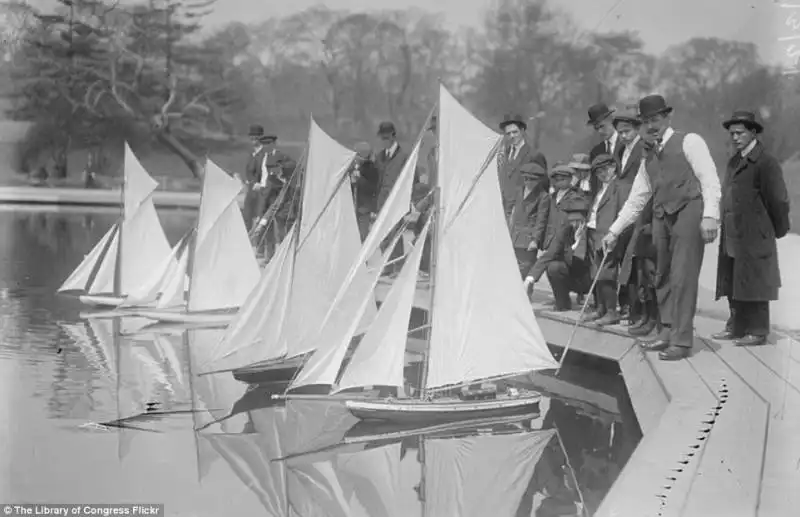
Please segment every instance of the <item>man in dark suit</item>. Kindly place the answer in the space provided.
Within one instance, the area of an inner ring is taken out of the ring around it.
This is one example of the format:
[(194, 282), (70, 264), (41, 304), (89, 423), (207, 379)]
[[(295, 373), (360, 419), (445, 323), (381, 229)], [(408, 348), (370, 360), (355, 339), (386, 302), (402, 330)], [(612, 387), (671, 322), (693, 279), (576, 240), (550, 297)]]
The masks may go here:
[(349, 170), (356, 207), (359, 230), (363, 241), (368, 234), (372, 220), (372, 215), (376, 213), (379, 177), (379, 173), (373, 159), (372, 149), (368, 143), (360, 142), (355, 146), (356, 156)]
[[(597, 134), (602, 138), (602, 141), (594, 146), (589, 153), (589, 163), (593, 162), (598, 155), (606, 154), (619, 159), (622, 148), (622, 144), (618, 137), (618, 134), (613, 123), (613, 115), (615, 110), (604, 103), (599, 103), (591, 106), (588, 110), (588, 118), (587, 125), (592, 127)], [(595, 195), (599, 187), (599, 180), (594, 176), (590, 176), (591, 194)]]
[(252, 144), (252, 150), (245, 168), (244, 181), (247, 188), (243, 209), (243, 217), (245, 221), (246, 227), (250, 230), (256, 219), (260, 214), (257, 213), (260, 201), (260, 193), (254, 187), (260, 177), (260, 168), (266, 149), (261, 141), (264, 136), (264, 130), (263, 126), (257, 125), (251, 125), (249, 129), (248, 136)]
[(533, 149), (524, 137), (527, 125), (522, 115), (506, 115), (499, 125), (505, 136), (504, 148), (498, 155), (498, 170), (501, 195), (506, 219), (509, 220), (518, 194), (523, 188), (523, 180), (522, 175), (523, 171), (530, 172), (536, 167), (547, 170), (547, 163), (543, 154)]
[(396, 128), (392, 122), (382, 122), (379, 126), (377, 134), (383, 148), (375, 155), (374, 162), (378, 172), (378, 180), (377, 197), (375, 209), (375, 214), (380, 210), (388, 197), (410, 154), (401, 147), (397, 140)]
[(774, 156), (768, 153), (756, 136), (764, 130), (753, 112), (735, 111), (730, 119), (723, 123), (736, 149), (736, 154), (729, 160), (722, 184), (721, 217), (721, 234), (717, 272), (716, 298), (727, 297), (730, 309), (730, 316), (724, 331), (714, 335), (715, 339), (734, 339), (735, 344), (741, 346), (753, 346), (765, 344), (770, 330), (769, 302), (777, 299), (781, 284), (776, 241), (788, 233), (790, 226), (789, 214), (790, 203), (780, 163)]

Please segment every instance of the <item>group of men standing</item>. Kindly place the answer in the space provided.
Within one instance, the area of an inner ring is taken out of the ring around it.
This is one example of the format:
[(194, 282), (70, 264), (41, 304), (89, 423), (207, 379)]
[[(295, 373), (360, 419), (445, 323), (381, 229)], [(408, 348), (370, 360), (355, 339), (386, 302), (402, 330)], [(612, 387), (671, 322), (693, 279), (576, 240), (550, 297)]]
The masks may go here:
[(713, 336), (718, 339), (733, 339), (740, 347), (764, 344), (769, 333), (769, 301), (776, 300), (780, 284), (776, 240), (789, 231), (789, 201), (780, 165), (757, 138), (764, 128), (752, 112), (737, 111), (721, 125), (728, 131), (736, 151), (729, 162), (721, 183), (707, 144), (701, 136), (671, 128), (672, 109), (661, 95), (650, 95), (617, 111), (601, 103), (588, 108), (589, 123), (603, 140), (584, 154), (548, 167), (544, 156), (525, 142), (526, 121), (520, 116), (509, 116), (499, 125), (506, 136), (506, 146), (498, 163), (502, 199), (521, 273), (529, 290), (545, 273), (553, 290), (555, 311), (572, 309), (571, 293), (594, 296), (593, 311), (582, 315), (583, 322), (603, 326), (628, 321), (630, 334), (640, 337), (644, 350), (658, 351), (661, 360), (677, 360), (689, 356), (693, 343), (699, 279), (705, 245), (715, 240), (721, 227), (718, 267), (717, 297), (728, 297), (731, 315), (724, 331)]

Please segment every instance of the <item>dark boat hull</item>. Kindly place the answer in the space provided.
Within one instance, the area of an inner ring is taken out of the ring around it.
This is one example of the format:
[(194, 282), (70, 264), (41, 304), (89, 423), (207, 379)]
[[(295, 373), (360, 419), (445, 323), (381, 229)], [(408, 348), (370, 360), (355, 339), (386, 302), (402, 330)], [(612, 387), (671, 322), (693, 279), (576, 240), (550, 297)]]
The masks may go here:
[(297, 372), (304, 362), (306, 356), (298, 356), (278, 362), (263, 363), (259, 363), (243, 368), (237, 369), (232, 372), (235, 379), (248, 384), (258, 384), (270, 382), (290, 382), (295, 376)]

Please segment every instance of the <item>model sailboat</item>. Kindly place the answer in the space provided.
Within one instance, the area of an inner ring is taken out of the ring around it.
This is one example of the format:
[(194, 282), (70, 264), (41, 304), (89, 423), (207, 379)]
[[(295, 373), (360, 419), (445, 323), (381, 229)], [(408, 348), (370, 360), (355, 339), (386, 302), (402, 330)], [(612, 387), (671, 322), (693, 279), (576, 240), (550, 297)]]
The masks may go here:
[(146, 171), (133, 153), (129, 146), (125, 143), (124, 174), (122, 193), (123, 213), (121, 219), (113, 225), (72, 273), (57, 291), (63, 294), (75, 294), (86, 305), (115, 307), (121, 304), (129, 293), (150, 282), (153, 276), (168, 267), (172, 252), (158, 217), (152, 198), (158, 184)]
[[(253, 291), (211, 355), (211, 361), (203, 366), (204, 373), (232, 372), (240, 379), (269, 376), (271, 380), (291, 378), (305, 356), (314, 350), (315, 341), (311, 338), (316, 335), (340, 287), (351, 272), (351, 265), (358, 262), (361, 243), (347, 171), (356, 154), (331, 138), (311, 119), (306, 169), (302, 184), (302, 202), (299, 218), (265, 269), (259, 284)], [(366, 261), (362, 260), (351, 274), (352, 278), (363, 279), (366, 275)], [(367, 300), (363, 311), (365, 320), (373, 317), (376, 310), (374, 300)]]
[(187, 238), (188, 253), (183, 253), (171, 274), (164, 277), (166, 281), (156, 307), (152, 309), (134, 310), (133, 314), (159, 321), (175, 323), (228, 323), (258, 281), (261, 272), (247, 233), (237, 198), (243, 187), (241, 181), (229, 175), (208, 159), (206, 165), (197, 226), (192, 235)]
[[(289, 390), (311, 385), (328, 385), (331, 394), (348, 398), (347, 407), (359, 418), (391, 421), (397, 423), (448, 421), (499, 416), (515, 413), (528, 413), (537, 408), (541, 397), (538, 393), (521, 393), (514, 388), (500, 395), (493, 384), (479, 390), (468, 390), (469, 385), (508, 378), (558, 366), (548, 348), (518, 277), (515, 259), (499, 201), (498, 178), (484, 172), (490, 169), (501, 138), (466, 111), (443, 87), (440, 93), (439, 137), (440, 141), (439, 163), (434, 206), (431, 215), (371, 326), (357, 346), (348, 364), (343, 366), (353, 325), (351, 320), (335, 324), (349, 331), (340, 336), (335, 334), (330, 346), (316, 352), (289, 386)], [(420, 398), (358, 399), (342, 391), (371, 386), (395, 386), (401, 396), (404, 385), (403, 370), (410, 313), (414, 298), (423, 243), (429, 231), (433, 231), (431, 269), (432, 297), (428, 349), (422, 362)], [(457, 391), (457, 396), (444, 396)]]

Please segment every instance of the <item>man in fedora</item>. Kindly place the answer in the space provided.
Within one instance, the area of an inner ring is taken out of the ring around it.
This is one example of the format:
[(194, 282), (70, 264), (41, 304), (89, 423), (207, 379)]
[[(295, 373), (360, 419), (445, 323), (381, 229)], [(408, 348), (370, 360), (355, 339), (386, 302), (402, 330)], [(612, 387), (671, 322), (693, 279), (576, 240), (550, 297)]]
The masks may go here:
[(378, 190), (375, 208), (375, 214), (380, 210), (388, 197), (410, 154), (403, 148), (402, 148), (397, 140), (397, 134), (395, 126), (392, 122), (386, 121), (380, 123), (378, 128), (377, 135), (379, 137), (382, 149), (376, 153), (375, 160), (375, 165), (378, 171)]
[(653, 200), (653, 237), (657, 253), (655, 282), (661, 319), (664, 328), (655, 339), (642, 342), (644, 350), (658, 351), (661, 360), (678, 360), (689, 356), (694, 341), (694, 318), (696, 310), (699, 277), (705, 246), (716, 238), (719, 222), (720, 185), (715, 165), (705, 141), (697, 134), (675, 131), (670, 127), (672, 110), (661, 95), (650, 95), (639, 100), (639, 114), (646, 132), (655, 145), (650, 159), (641, 161), (628, 200), (602, 243), (611, 250), (624, 230), (633, 224), (643, 211), (648, 201)]
[(498, 155), (498, 170), (501, 195), (506, 219), (509, 220), (518, 194), (523, 188), (523, 180), (522, 175), (523, 171), (530, 172), (536, 167), (547, 170), (547, 163), (543, 154), (533, 149), (526, 140), (525, 135), (527, 124), (524, 117), (519, 114), (507, 114), (499, 126), (505, 136), (504, 147)]
[(764, 129), (753, 112), (738, 110), (722, 126), (728, 131), (736, 152), (729, 160), (722, 184), (721, 219), (721, 234), (717, 272), (716, 298), (728, 298), (730, 316), (724, 330), (712, 337), (725, 340), (732, 339), (738, 346), (753, 346), (765, 344), (770, 330), (769, 302), (778, 299), (778, 291), (781, 284), (776, 241), (788, 233), (790, 226), (789, 214), (790, 204), (782, 170), (779, 161), (767, 151), (757, 137)]
[[(622, 144), (619, 138), (613, 122), (613, 116), (616, 110), (610, 107), (605, 103), (599, 103), (589, 107), (587, 125), (592, 127), (597, 135), (603, 140), (590, 149), (588, 162), (592, 163), (596, 157), (602, 154), (606, 154), (618, 158), (622, 148)], [(594, 195), (599, 187), (599, 180), (590, 175), (590, 192)]]
[(260, 169), (266, 150), (262, 142), (265, 135), (264, 127), (260, 125), (251, 125), (248, 132), (248, 137), (252, 145), (252, 149), (245, 168), (244, 182), (247, 187), (243, 209), (243, 217), (245, 221), (246, 227), (250, 230), (255, 220), (260, 214), (257, 214), (258, 207), (260, 200), (259, 192), (254, 187), (260, 178)]

